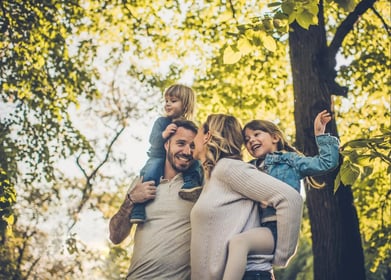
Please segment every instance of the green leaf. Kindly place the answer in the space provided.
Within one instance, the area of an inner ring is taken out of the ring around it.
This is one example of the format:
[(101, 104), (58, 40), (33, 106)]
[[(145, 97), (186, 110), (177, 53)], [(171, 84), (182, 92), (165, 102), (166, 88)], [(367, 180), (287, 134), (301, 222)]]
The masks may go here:
[(307, 6), (306, 7), (306, 8), (312, 15), (317, 16), (317, 15), (319, 11), (318, 5), (315, 3), (313, 3)]
[(253, 49), (252, 45), (250, 43), (247, 39), (242, 37), (243, 38), (240, 38), (237, 44), (238, 49), (242, 56), (249, 54)]
[(295, 12), (293, 12), (289, 14), (288, 21), (289, 24), (293, 23), (296, 19), (297, 15), (297, 13)]
[(368, 143), (368, 140), (364, 139), (359, 139), (361, 140), (354, 140), (346, 143), (345, 145), (350, 147), (353, 148), (362, 148), (367, 147)]
[(274, 3), (269, 3), (267, 6), (271, 8), (276, 7), (282, 6), (280, 5), (283, 3), (279, 2), (272, 2)]
[(241, 53), (240, 52), (236, 52), (231, 48), (233, 47), (229, 46), (224, 50), (223, 59), (223, 63), (226, 64), (233, 64), (239, 61), (241, 57)]
[(218, 19), (216, 19), (220, 22), (222, 22), (229, 21), (231, 18), (232, 20), (232, 13), (228, 11), (225, 12), (219, 15)]
[(340, 172), (341, 182), (345, 185), (350, 185), (350, 186), (354, 184), (360, 174), (360, 169), (356, 166), (352, 164), (348, 161), (346, 161), (342, 164)]
[(357, 162), (358, 154), (356, 150), (345, 150), (340, 153), (345, 157), (347, 157), (350, 161), (355, 163)]
[(309, 12), (308, 10), (304, 10), (304, 11), (296, 16), (296, 20), (299, 25), (305, 29), (308, 29), (311, 24), (315, 24), (317, 23), (315, 19), (314, 20), (314, 15)]
[(294, 11), (294, 7), (293, 3), (288, 2), (284, 2), (283, 4), (282, 2), (281, 8), (284, 13), (289, 15)]
[(263, 44), (266, 49), (272, 52), (275, 52), (277, 47), (276, 43), (273, 37), (269, 35), (265, 35), (267, 36), (263, 36), (262, 39)]
[(354, 9), (355, 5), (355, 1), (353, 0), (340, 0), (336, 1), (339, 5), (340, 6), (347, 12), (351, 12)]

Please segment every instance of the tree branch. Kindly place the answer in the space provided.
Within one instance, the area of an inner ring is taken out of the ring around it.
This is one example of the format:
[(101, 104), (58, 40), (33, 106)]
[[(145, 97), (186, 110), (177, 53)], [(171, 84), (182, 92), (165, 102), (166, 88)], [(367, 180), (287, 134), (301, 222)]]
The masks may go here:
[[(24, 261), (25, 254), (28, 247), (28, 243), (30, 240), (37, 232), (34, 230), (30, 232), (29, 231), (28, 227), (23, 233), (22, 235), (22, 239), (23, 241), (21, 245), (16, 247), (16, 251), (17, 250), (19, 255), (18, 256), (16, 260), (16, 265), (19, 271), (22, 271), (22, 265)], [(34, 266), (37, 264), (41, 257), (39, 257), (34, 261), (28, 270), (27, 276), (30, 274)], [(25, 278), (28, 279), (28, 277)]]
[[(75, 213), (80, 213), (82, 209), (88, 200), (90, 196), (92, 189), (93, 184), (92, 181), (95, 177), (97, 173), (104, 164), (108, 161), (111, 151), (112, 147), (124, 130), (126, 126), (123, 126), (120, 130), (116, 132), (113, 138), (109, 144), (106, 152), (105, 157), (91, 173), (90, 175), (87, 174), (78, 161), (79, 157), (77, 159), (77, 164), (82, 171), (84, 175), (86, 178), (86, 182), (83, 189), (82, 190), (82, 197), (80, 202), (76, 209)], [(69, 228), (69, 231), (73, 228), (77, 221), (75, 219)]]
[(352, 30), (354, 25), (361, 15), (365, 13), (368, 9), (372, 8), (374, 4), (377, 0), (362, 0), (356, 7), (353, 12), (351, 12), (338, 28), (332, 41), (329, 47), (329, 53), (330, 57), (335, 57), (338, 51), (338, 50), (341, 46), (343, 41), (348, 33)]
[(378, 158), (390, 166), (391, 166), (391, 159), (390, 157), (386, 155), (381, 153), (377, 148), (375, 144), (371, 143), (368, 143), (368, 146)]
[(29, 279), (31, 274), (32, 273), (34, 268), (38, 263), (41, 259), (41, 257), (39, 257), (33, 261), (29, 269), (28, 270), (27, 275), (26, 273), (25, 279)]
[(391, 36), (391, 27), (388, 25), (387, 24), (384, 19), (374, 7), (371, 7), (371, 9), (374, 13), (380, 20), (382, 22), (385, 29), (388, 34), (388, 36)]
[(81, 154), (79, 155), (78, 155), (76, 159), (76, 163), (79, 168), (82, 172), (85, 177), (88, 178), (88, 175), (86, 171), (82, 166), (80, 162), (80, 157), (83, 155)]
[(111, 152), (112, 147), (124, 130), (125, 128), (125, 126), (124, 126), (117, 132), (116, 133), (114, 137), (110, 143), (108, 147), (108, 149), (106, 153), (105, 157), (95, 170), (92, 172), (90, 176), (91, 178), (95, 176), (99, 169), (107, 162), (109, 155)]
[(236, 18), (236, 15), (235, 10), (233, 4), (231, 0), (227, 1), (229, 2), (233, 17), (234, 18)]

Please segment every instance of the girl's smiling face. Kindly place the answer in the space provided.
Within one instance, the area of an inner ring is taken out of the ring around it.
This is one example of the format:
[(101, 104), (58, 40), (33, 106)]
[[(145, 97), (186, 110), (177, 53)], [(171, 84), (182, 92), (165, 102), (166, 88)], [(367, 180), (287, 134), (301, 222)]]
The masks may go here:
[(264, 131), (260, 130), (254, 130), (246, 128), (244, 133), (245, 137), (244, 139), (246, 148), (251, 155), (255, 158), (259, 158), (263, 157), (267, 154), (277, 151), (277, 143), (279, 142), (279, 138), (277, 135), (273, 135)]

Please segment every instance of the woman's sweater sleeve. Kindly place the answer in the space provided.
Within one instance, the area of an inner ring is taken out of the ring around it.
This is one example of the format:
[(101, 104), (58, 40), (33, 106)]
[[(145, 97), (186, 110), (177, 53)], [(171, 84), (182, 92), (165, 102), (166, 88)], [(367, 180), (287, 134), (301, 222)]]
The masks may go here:
[(232, 160), (226, 159), (220, 167), (216, 176), (220, 176), (227, 186), (233, 190), (252, 200), (260, 202), (264, 202), (276, 209), (278, 234), (275, 255), (273, 263), (278, 266), (286, 266), (290, 258), (294, 255), (298, 243), (302, 214), (303, 200), (299, 193), (287, 184), (264, 173), (257, 170), (254, 166), (239, 160)]

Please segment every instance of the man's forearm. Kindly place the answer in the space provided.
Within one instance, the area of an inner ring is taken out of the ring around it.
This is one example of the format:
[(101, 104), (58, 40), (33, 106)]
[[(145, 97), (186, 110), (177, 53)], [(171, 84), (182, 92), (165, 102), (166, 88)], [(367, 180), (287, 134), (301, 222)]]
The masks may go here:
[(125, 200), (118, 211), (111, 219), (109, 225), (110, 236), (110, 240), (115, 244), (119, 244), (129, 235), (131, 228), (132, 224), (130, 223), (129, 216), (132, 210), (135, 203), (142, 203), (155, 198), (156, 194), (156, 186), (154, 185), (154, 181), (148, 181), (142, 183), (140, 178), (136, 178), (133, 182), (126, 195), (126, 199)]
[(110, 240), (115, 244), (119, 244), (120, 243), (129, 235), (132, 224), (130, 223), (129, 216), (133, 208), (133, 203), (127, 197), (119, 209), (119, 210), (111, 219), (109, 225), (110, 236)]

